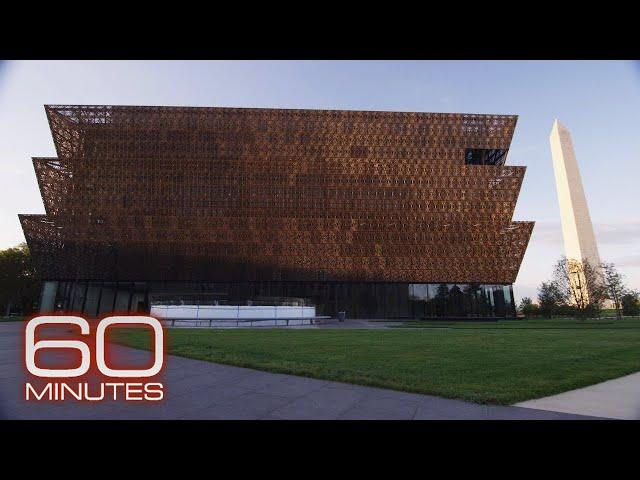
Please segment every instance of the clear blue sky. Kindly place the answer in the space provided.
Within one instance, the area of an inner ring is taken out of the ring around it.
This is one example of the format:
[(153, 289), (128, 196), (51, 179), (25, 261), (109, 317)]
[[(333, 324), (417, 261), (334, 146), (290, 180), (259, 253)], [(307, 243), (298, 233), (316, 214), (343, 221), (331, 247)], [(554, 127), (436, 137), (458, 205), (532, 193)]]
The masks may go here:
[(528, 166), (514, 220), (535, 220), (537, 224), (515, 286), (516, 296), (535, 295), (536, 286), (550, 275), (553, 262), (563, 253), (559, 217), (548, 138), (554, 118), (558, 118), (571, 130), (603, 261), (615, 261), (633, 288), (640, 288), (640, 214), (638, 209), (640, 166), (640, 65), (632, 62), (537, 61), (367, 62), (340, 61), (336, 62), (176, 62), (104, 62), (0, 62), (0, 249), (24, 241), (16, 213), (44, 213), (30, 157), (56, 155), (42, 104), (125, 104), (350, 109), (515, 114), (520, 115), (507, 164)]

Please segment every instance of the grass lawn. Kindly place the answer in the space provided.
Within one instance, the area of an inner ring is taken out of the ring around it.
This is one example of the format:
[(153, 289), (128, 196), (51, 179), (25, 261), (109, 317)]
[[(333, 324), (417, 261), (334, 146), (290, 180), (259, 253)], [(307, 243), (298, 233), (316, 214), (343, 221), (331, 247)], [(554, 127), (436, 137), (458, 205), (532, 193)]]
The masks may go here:
[[(168, 329), (168, 354), (265, 370), (436, 395), (485, 403), (507, 404), (557, 393), (585, 386), (640, 370), (640, 319), (616, 321), (589, 320), (582, 323), (572, 319), (544, 320), (461, 323), (419, 322), (420, 328), (412, 322), (406, 322), (405, 327), (382, 330), (314, 329), (303, 330), (265, 329), (221, 330), (209, 329)], [(113, 331), (115, 341), (138, 348), (149, 348), (149, 332), (130, 330)]]
[(542, 329), (577, 329), (581, 330), (598, 329), (640, 329), (640, 317), (625, 317), (620, 320), (609, 318), (577, 320), (573, 318), (558, 318), (548, 319), (540, 318), (525, 320), (509, 320), (493, 322), (460, 321), (456, 322), (440, 321), (410, 321), (398, 323), (397, 325), (391, 325), (391, 328), (426, 328), (431, 329), (435, 328), (452, 329), (478, 329), (482, 330), (493, 329), (533, 329), (537, 330)]
[(10, 316), (8, 317), (0, 316), (0, 322), (14, 322), (23, 321), (25, 317), (21, 316)]

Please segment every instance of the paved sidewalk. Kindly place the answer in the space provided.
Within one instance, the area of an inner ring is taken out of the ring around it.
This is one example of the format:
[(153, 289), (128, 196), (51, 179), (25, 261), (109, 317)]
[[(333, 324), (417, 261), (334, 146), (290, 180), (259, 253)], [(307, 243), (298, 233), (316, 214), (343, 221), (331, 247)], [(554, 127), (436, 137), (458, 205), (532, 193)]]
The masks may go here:
[[(580, 419), (589, 418), (576, 415), (515, 407), (487, 406), (443, 398), (287, 375), (278, 374), (170, 356), (166, 357), (164, 379), (166, 398), (160, 404), (108, 401), (97, 405), (78, 402), (53, 403), (26, 403), (22, 398), (26, 374), (22, 366), (21, 323), (0, 323), (0, 417), (15, 419), (470, 419)], [(150, 353), (117, 345), (119, 354), (132, 363), (146, 362)]]
[(544, 398), (517, 403), (516, 406), (535, 409), (619, 419), (640, 419), (640, 372), (636, 373), (583, 388)]

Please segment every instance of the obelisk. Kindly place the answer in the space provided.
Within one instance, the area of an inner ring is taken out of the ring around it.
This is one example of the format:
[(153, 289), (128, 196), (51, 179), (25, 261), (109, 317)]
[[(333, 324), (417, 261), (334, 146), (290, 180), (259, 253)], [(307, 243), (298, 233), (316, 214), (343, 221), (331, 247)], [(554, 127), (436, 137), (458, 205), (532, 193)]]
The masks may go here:
[(556, 187), (560, 210), (565, 252), (567, 259), (581, 261), (585, 259), (598, 271), (600, 270), (600, 258), (579, 170), (577, 163), (570, 133), (567, 128), (556, 119), (550, 135), (550, 143), (556, 182)]

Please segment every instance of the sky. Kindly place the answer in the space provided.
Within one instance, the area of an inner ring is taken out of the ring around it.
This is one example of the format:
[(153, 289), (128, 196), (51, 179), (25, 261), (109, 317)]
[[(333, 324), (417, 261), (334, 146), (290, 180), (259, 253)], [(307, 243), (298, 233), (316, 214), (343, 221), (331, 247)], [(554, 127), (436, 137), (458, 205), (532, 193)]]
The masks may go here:
[(562, 235), (548, 135), (557, 117), (571, 132), (602, 260), (615, 263), (631, 288), (640, 289), (640, 213), (639, 209), (640, 147), (640, 63), (617, 61), (198, 61), (29, 61), (21, 62), (0, 62), (0, 249), (24, 242), (17, 213), (45, 213), (31, 161), (32, 156), (56, 156), (43, 104), (103, 104), (303, 108), (513, 114), (519, 117), (506, 165), (528, 166), (513, 220), (536, 220), (536, 225), (514, 287), (515, 297), (536, 296), (537, 285), (551, 276), (553, 264), (563, 253)]

